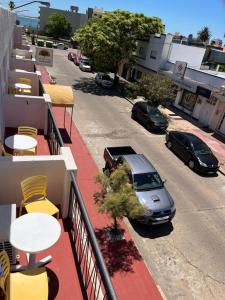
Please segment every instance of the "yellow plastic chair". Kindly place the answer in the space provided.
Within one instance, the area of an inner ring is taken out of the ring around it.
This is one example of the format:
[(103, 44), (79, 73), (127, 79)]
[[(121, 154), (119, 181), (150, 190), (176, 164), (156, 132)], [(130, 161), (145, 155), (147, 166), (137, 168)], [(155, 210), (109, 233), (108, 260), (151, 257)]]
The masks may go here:
[[(31, 137), (35, 138), (37, 137), (38, 131), (36, 128), (25, 126), (19, 126), (18, 129), (18, 134), (31, 136)], [(35, 155), (37, 151), (37, 147), (23, 151), (21, 155)], [(18, 151), (17, 155), (19, 153)]]
[(28, 89), (25, 88), (19, 89), (19, 92), (22, 94), (31, 94), (32, 92), (32, 83), (31, 79), (25, 78), (19, 78), (16, 80), (18, 83), (25, 84), (31, 86), (31, 88), (30, 89), (26, 88)]
[(47, 199), (46, 191), (47, 189), (47, 185), (46, 176), (40, 175), (36, 175), (38, 176), (32, 176), (25, 179), (21, 182), (21, 186), (23, 197), (23, 199), (20, 204), (19, 215), (20, 216), (21, 216), (23, 207), (25, 207), (26, 211), (29, 213), (37, 212), (41, 212), (46, 213), (52, 215), (57, 215), (57, 218), (59, 218), (59, 210), (52, 202)]
[(14, 273), (10, 273), (10, 265), (9, 258), (5, 250), (0, 252), (0, 268), (1, 273), (0, 282), (0, 287), (5, 297), (5, 300), (48, 300), (48, 279), (46, 269), (42, 267), (42, 268), (31, 269), (24, 271)]
[(1, 147), (3, 157), (4, 156), (14, 156), (12, 154), (8, 153), (5, 149), (3, 145)]

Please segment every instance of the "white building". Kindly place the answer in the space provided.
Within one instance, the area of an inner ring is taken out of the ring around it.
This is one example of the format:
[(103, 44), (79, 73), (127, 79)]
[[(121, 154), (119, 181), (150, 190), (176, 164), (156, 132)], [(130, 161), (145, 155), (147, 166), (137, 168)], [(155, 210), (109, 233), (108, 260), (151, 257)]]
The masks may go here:
[[(203, 125), (221, 133), (225, 135), (225, 73), (218, 72), (207, 70), (202, 70), (201, 67), (202, 62), (205, 52), (205, 48), (202, 48), (179, 44), (172, 43), (173, 36), (170, 34), (156, 35), (151, 35), (149, 41), (137, 41), (137, 49), (135, 54), (136, 58), (136, 63), (132, 70), (128, 73), (128, 68), (124, 65), (120, 73), (124, 77), (129, 80), (136, 80), (140, 79), (142, 75), (151, 72), (157, 72), (170, 77), (178, 87), (178, 91), (174, 105), (202, 123)], [(182, 76), (174, 74), (175, 66), (177, 61), (184, 62), (186, 63), (185, 72)]]

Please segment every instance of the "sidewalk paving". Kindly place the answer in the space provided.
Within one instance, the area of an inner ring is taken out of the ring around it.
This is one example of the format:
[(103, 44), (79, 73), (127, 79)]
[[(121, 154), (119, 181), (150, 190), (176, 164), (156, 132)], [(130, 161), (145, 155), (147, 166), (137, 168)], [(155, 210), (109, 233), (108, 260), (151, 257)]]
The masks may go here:
[(169, 120), (169, 124), (168, 131), (173, 130), (180, 130), (187, 131), (194, 134), (200, 138), (206, 143), (207, 143), (219, 161), (220, 165), (220, 167), (219, 171), (224, 175), (225, 175), (225, 145), (223, 141), (218, 139), (220, 137), (216, 135), (213, 131), (208, 130), (208, 129), (203, 127), (199, 122), (193, 119), (189, 116), (175, 108), (176, 107), (170, 106), (172, 107), (164, 108), (165, 107), (160, 108), (161, 111), (168, 116)]
[[(74, 123), (73, 123), (71, 135), (71, 139), (72, 143), (64, 145), (70, 147), (78, 168), (77, 175), (78, 184), (85, 203), (86, 208), (92, 225), (94, 229), (107, 267), (118, 299), (125, 300), (147, 300), (145, 299), (160, 300), (165, 299), (161, 289), (159, 290), (146, 265), (143, 259), (138, 251), (126, 225), (124, 221), (120, 221), (120, 225), (124, 233), (125, 240), (112, 242), (108, 240), (105, 229), (112, 224), (112, 220), (105, 214), (99, 213), (96, 205), (94, 202), (93, 195), (99, 188), (95, 182), (94, 177), (100, 172), (88, 149)], [(59, 128), (63, 128), (63, 114), (64, 110), (62, 108), (54, 107), (53, 110), (56, 121)], [(38, 69), (41, 73), (41, 79), (43, 83), (48, 83), (49, 79), (49, 75), (45, 68), (38, 65)], [(70, 120), (70, 116), (68, 112), (66, 114), (66, 128), (69, 128)]]

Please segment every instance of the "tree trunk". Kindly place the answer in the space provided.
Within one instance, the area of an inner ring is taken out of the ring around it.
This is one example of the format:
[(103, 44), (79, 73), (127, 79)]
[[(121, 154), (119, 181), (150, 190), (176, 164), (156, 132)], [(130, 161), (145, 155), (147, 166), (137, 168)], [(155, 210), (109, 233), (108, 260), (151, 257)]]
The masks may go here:
[(117, 220), (118, 219), (114, 218), (114, 232), (117, 233), (118, 227)]

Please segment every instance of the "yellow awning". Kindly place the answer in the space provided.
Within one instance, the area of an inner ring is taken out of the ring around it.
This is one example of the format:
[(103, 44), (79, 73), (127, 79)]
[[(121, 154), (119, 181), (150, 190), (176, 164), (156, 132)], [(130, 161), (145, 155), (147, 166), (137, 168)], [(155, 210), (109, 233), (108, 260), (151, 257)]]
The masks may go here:
[(73, 107), (74, 103), (74, 100), (72, 88), (70, 86), (58, 85), (44, 84), (43, 86), (46, 94), (49, 94), (52, 101), (52, 105), (54, 106), (65, 107)]

